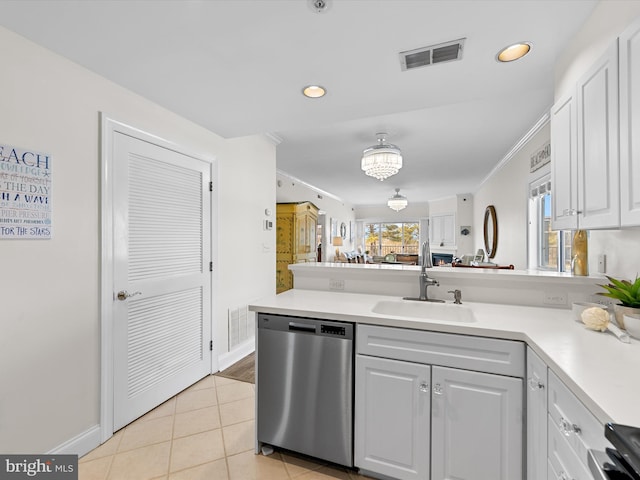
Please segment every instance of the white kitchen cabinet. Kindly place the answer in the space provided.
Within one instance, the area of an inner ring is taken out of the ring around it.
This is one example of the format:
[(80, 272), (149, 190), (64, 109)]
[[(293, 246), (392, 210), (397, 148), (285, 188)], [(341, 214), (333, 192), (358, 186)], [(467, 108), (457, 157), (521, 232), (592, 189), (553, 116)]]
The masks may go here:
[(553, 202), (553, 229), (593, 229), (616, 228), (620, 227), (620, 161), (618, 139), (618, 114), (619, 110), (618, 87), (618, 44), (617, 39), (606, 52), (577, 82), (575, 91), (558, 100), (551, 110), (551, 139)]
[[(594, 449), (602, 451), (611, 446), (604, 436), (604, 427), (560, 379), (556, 374), (550, 371), (548, 375), (548, 436), (550, 459), (554, 460), (550, 452), (557, 451), (561, 453), (554, 453), (563, 462), (569, 465), (574, 457), (580, 462), (582, 468), (588, 471), (588, 449)], [(553, 446), (551, 442), (562, 443), (562, 446)], [(563, 451), (572, 452), (573, 456), (566, 454), (562, 455)]]
[(620, 116), (620, 164), (621, 226), (640, 226), (640, 19), (631, 25), (619, 38), (620, 55), (619, 60)]
[(440, 215), (434, 215), (430, 217), (431, 231), (430, 244), (431, 242), (431, 248), (444, 247), (451, 247), (456, 245), (455, 216), (454, 214), (444, 214)]
[(522, 379), (465, 370), (432, 366), (432, 480), (458, 479), (463, 480), (488, 479), (495, 480), (514, 480), (522, 477), (522, 455), (523, 443), (522, 432), (523, 416)]
[(523, 407), (524, 343), (480, 337), (358, 324), (356, 342), (355, 431), (355, 465), (365, 473), (400, 479), (516, 480), (523, 478)]
[(549, 415), (548, 426), (548, 460), (551, 470), (556, 474), (549, 480), (594, 480), (587, 467), (578, 457), (575, 452), (571, 450), (563, 434)]
[(580, 229), (611, 228), (620, 227), (619, 158), (618, 131), (619, 100), (618, 95), (618, 44), (617, 39), (599, 60), (578, 80), (576, 97), (577, 101), (578, 153), (578, 221)]
[(430, 438), (428, 433), (430, 428), (430, 367), (422, 364), (358, 355), (356, 355), (356, 391), (361, 393), (355, 396), (354, 430), (355, 444), (354, 452), (356, 465), (365, 470), (404, 480), (423, 479), (428, 477), (430, 461)]
[(527, 479), (542, 480), (546, 478), (548, 466), (547, 461), (547, 393), (548, 387), (547, 366), (531, 348), (527, 348), (526, 369), (527, 386), (526, 391), (527, 419), (527, 445), (526, 449)]
[(551, 163), (553, 183), (552, 208), (552, 225), (554, 230), (566, 230), (577, 229), (578, 221), (578, 188), (577, 157), (577, 126), (575, 92), (571, 92), (558, 100), (551, 109), (550, 131), (551, 145)]

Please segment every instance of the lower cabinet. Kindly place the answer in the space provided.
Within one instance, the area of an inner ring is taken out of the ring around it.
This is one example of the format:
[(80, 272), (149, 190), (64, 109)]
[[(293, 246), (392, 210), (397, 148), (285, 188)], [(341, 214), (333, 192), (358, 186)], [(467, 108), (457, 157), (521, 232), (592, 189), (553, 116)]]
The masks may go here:
[[(495, 339), (367, 326), (362, 330), (358, 328), (355, 380), (354, 447), (354, 464), (366, 474), (404, 480), (415, 479), (448, 480), (516, 480), (524, 478), (523, 463), (523, 400), (524, 348), (520, 342), (502, 341), (495, 343)], [(522, 373), (513, 376), (474, 371), (481, 359), (468, 360), (480, 354), (490, 363), (501, 364), (497, 369)], [(382, 358), (373, 355), (388, 348), (396, 352), (399, 358)], [(457, 367), (442, 366), (449, 362)], [(433, 364), (438, 357), (440, 365)]]
[[(547, 478), (547, 393), (548, 389), (547, 366), (544, 362), (531, 348), (527, 348), (527, 357), (526, 361), (527, 377), (526, 400), (527, 410), (527, 433), (526, 452), (527, 480), (542, 480)], [(548, 477), (555, 480), (558, 476)]]
[(602, 451), (611, 446), (604, 436), (604, 427), (558, 377), (532, 349), (527, 348), (527, 447), (526, 452), (527, 480), (593, 480), (588, 464), (588, 450), (593, 449)]
[(388, 359), (357, 355), (356, 360), (356, 393), (354, 418), (355, 424), (355, 445), (354, 452), (356, 465), (362, 469), (402, 480), (423, 479), (428, 478), (430, 462), (430, 388), (431, 366)]
[(432, 440), (431, 457), (431, 479), (492, 480), (512, 480), (522, 478), (523, 420), (523, 379), (457, 369), (432, 366), (432, 404), (431, 427)]

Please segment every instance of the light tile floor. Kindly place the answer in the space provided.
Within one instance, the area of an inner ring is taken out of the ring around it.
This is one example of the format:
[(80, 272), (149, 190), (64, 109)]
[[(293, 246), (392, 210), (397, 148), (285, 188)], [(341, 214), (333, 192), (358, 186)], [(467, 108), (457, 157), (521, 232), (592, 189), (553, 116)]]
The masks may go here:
[(215, 376), (208, 376), (114, 434), (112, 438), (79, 460), (79, 480), (289, 480), (318, 480), (322, 479), (361, 480), (366, 478), (349, 469), (325, 464), (308, 458), (277, 452), (268, 457), (254, 454), (255, 385)]

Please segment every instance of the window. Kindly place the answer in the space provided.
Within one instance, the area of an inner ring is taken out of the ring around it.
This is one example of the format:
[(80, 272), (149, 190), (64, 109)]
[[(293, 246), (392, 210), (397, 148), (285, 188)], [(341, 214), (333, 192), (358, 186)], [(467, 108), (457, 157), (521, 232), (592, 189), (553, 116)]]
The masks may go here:
[(552, 192), (551, 188), (550, 175), (546, 176), (534, 182), (530, 186), (529, 215), (529, 268), (541, 270), (571, 271), (571, 252), (573, 231), (552, 231), (551, 226)]
[(419, 223), (365, 223), (365, 242), (366, 248), (371, 256), (383, 256), (392, 253), (419, 254)]

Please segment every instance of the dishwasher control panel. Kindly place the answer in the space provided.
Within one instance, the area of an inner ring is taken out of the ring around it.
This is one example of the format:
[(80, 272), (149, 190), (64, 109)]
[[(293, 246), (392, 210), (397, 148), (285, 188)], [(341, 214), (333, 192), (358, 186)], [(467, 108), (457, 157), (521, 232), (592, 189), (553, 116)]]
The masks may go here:
[(346, 328), (342, 326), (330, 325), (321, 324), (321, 333), (341, 336), (345, 336), (346, 334)]
[(259, 330), (284, 331), (294, 334), (315, 335), (325, 337), (333, 338), (337, 340), (353, 340), (355, 327), (353, 323), (323, 319), (319, 319), (273, 314), (258, 313), (257, 317)]

